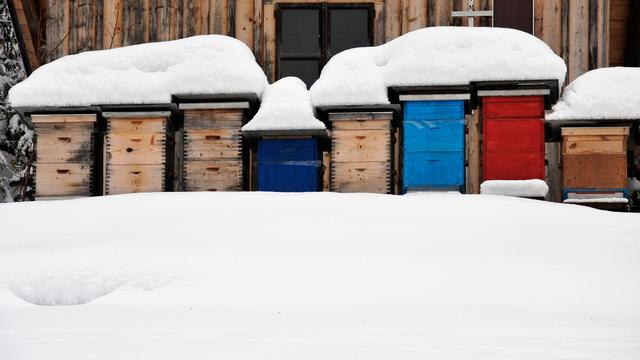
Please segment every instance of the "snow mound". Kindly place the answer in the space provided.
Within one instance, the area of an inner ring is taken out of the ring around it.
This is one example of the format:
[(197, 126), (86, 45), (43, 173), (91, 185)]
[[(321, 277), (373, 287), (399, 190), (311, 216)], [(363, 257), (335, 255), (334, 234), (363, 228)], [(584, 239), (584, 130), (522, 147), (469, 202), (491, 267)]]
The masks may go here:
[(298, 78), (294, 77), (286, 77), (266, 87), (260, 109), (250, 122), (243, 126), (242, 131), (279, 130), (307, 130), (326, 129), (325, 125), (315, 117), (310, 95), (304, 82)]
[(547, 120), (570, 120), (593, 119), (640, 119), (640, 68), (622, 67), (594, 69), (582, 75), (573, 81), (565, 88), (561, 99), (553, 108), (552, 113), (547, 116)]
[[(415, 360), (419, 359), (506, 360), (554, 359), (559, 360), (640, 359), (640, 239), (637, 214), (608, 213), (588, 208), (508, 197), (426, 193), (407, 196), (319, 193), (296, 194), (240, 193), (150, 193), (60, 201), (0, 205), (0, 219), (6, 224), (0, 236), (0, 359), (89, 360), (140, 359), (179, 359), (354, 360)], [(37, 306), (32, 303), (71, 303), (91, 301), (77, 306)], [(16, 286), (56, 295), (45, 299)], [(136, 284), (151, 287), (162, 283), (163, 278), (171, 281), (150, 291), (141, 291)], [(53, 291), (43, 291), (48, 281)], [(14, 292), (31, 301), (21, 301)]]
[(363, 105), (388, 104), (387, 87), (394, 86), (465, 85), (472, 81), (526, 80), (557, 80), (562, 87), (566, 72), (566, 64), (544, 42), (529, 34), (516, 30), (500, 28), (430, 27), (408, 33), (385, 44), (376, 47), (351, 49), (335, 55), (323, 69), (320, 77), (311, 88), (312, 98), (315, 106), (336, 105)]
[(142, 290), (150, 291), (168, 284), (171, 280), (166, 277), (141, 273), (131, 274), (114, 272), (115, 268), (106, 271), (94, 270), (62, 269), (54, 268), (47, 270), (22, 274), (13, 274), (6, 280), (8, 289), (12, 291), (14, 295), (29, 303), (46, 306), (79, 305), (88, 303), (98, 298), (109, 294), (126, 284)]
[(58, 106), (82, 106), (108, 104), (133, 104), (170, 103), (172, 94), (194, 94), (199, 93), (216, 94), (255, 93), (260, 96), (268, 81), (249, 48), (239, 40), (221, 35), (203, 35), (172, 41), (143, 44), (107, 50), (91, 51), (64, 57), (38, 68), (29, 78), (10, 89), (8, 100), (15, 107)]
[(547, 195), (549, 188), (545, 181), (538, 179), (531, 179), (529, 180), (492, 180), (484, 181), (481, 185), (481, 194), (486, 195), (497, 195), (523, 197), (544, 197)]

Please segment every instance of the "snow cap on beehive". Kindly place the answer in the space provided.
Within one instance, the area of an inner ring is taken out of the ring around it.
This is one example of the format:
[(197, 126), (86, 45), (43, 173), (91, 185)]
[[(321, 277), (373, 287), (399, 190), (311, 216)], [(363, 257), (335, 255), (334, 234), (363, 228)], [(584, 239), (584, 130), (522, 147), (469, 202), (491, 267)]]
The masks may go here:
[(566, 74), (566, 64), (543, 41), (522, 31), (500, 28), (431, 27), (410, 32), (383, 45), (375, 47), (350, 49), (334, 56), (324, 68), (319, 79), (311, 88), (312, 98), (315, 106), (388, 104), (387, 87), (394, 86), (466, 85), (474, 81), (490, 81), (557, 80), (561, 88)]
[(567, 86), (560, 101), (553, 108), (553, 112), (547, 116), (547, 120), (611, 119), (640, 119), (640, 68), (620, 67), (595, 69), (586, 73), (576, 79)]
[(171, 94), (225, 94), (254, 93), (260, 96), (268, 82), (264, 73), (257, 63), (251, 50), (240, 40), (220, 35), (205, 35), (171, 41), (143, 44), (107, 50), (85, 52), (63, 57), (39, 68), (27, 79), (10, 90), (8, 101), (15, 107), (60, 106), (83, 106), (107, 104), (140, 104), (171, 103)]
[(310, 95), (303, 81), (296, 77), (285, 77), (267, 87), (264, 93), (260, 109), (251, 121), (242, 128), (242, 131), (288, 130), (322, 130), (326, 129), (325, 125), (315, 117)]

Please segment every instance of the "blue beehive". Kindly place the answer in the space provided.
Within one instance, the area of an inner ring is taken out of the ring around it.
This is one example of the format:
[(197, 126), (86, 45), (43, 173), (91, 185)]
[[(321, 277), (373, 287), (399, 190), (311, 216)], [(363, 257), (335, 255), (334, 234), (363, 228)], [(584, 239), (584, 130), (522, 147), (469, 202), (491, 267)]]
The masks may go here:
[(403, 131), (403, 192), (414, 190), (436, 189), (441, 190), (464, 190), (465, 160), (464, 152), (465, 148), (464, 133), (465, 126), (464, 121), (465, 109), (463, 100), (421, 100), (404, 102)]
[(320, 153), (318, 147), (318, 141), (315, 137), (306, 139), (258, 139), (257, 160), (257, 186), (259, 191), (292, 192), (311, 192), (320, 190)]

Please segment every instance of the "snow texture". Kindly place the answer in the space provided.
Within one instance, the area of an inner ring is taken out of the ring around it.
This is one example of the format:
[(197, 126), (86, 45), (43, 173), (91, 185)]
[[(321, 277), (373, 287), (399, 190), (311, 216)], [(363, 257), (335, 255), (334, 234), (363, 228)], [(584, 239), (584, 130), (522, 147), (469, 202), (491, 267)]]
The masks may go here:
[(294, 77), (286, 77), (266, 87), (260, 109), (250, 122), (243, 126), (242, 131), (285, 130), (320, 130), (327, 129), (325, 125), (315, 117), (310, 95), (304, 82), (298, 78)]
[(592, 70), (582, 75), (573, 81), (565, 88), (561, 99), (553, 108), (552, 113), (547, 116), (547, 120), (617, 119), (640, 119), (640, 68), (611, 67)]
[(529, 80), (558, 80), (561, 88), (566, 74), (566, 64), (544, 42), (533, 36), (517, 30), (500, 28), (430, 27), (411, 32), (377, 47), (349, 49), (334, 56), (323, 69), (320, 78), (311, 88), (313, 102), (315, 106), (338, 105), (365, 105), (388, 104), (387, 86), (465, 85), (472, 81)]
[(0, 237), (0, 358), (13, 360), (214, 359), (324, 359), (415, 360), (419, 359), (496, 360), (545, 359), (565, 360), (640, 359), (640, 237), (637, 226), (638, 215), (609, 213), (587, 208), (510, 197), (442, 194), (413, 194), (409, 196), (319, 193), (297, 194), (253, 193), (160, 193), (113, 196), (62, 201), (7, 204), (0, 206), (0, 219), (9, 224)]
[(533, 179), (529, 180), (492, 180), (484, 181), (481, 185), (481, 194), (486, 195), (498, 195), (524, 197), (546, 197), (549, 189), (545, 181), (538, 179)]
[(592, 197), (588, 198), (570, 198), (563, 201), (565, 203), (572, 203), (576, 204), (587, 203), (617, 203), (624, 204), (628, 203), (628, 199), (623, 197)]
[(172, 41), (143, 44), (107, 50), (91, 51), (63, 57), (39, 68), (26, 80), (12, 88), (9, 94), (9, 102), (15, 107), (56, 106), (80, 106), (110, 104), (137, 104), (170, 103), (172, 94), (219, 94), (256, 93), (259, 97), (268, 83), (266, 77), (249, 48), (240, 41), (233, 38), (220, 35), (205, 35)]

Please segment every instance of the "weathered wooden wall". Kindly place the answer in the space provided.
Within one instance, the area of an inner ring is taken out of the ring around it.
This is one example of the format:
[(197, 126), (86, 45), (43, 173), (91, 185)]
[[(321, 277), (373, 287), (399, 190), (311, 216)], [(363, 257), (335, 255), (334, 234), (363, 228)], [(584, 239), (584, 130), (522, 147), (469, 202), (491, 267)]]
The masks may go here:
[[(277, 3), (319, 2), (321, 0), (46, 0), (46, 37), (48, 60), (87, 50), (110, 48), (152, 41), (170, 40), (200, 34), (223, 34), (233, 36), (245, 42), (254, 52), (258, 60), (272, 81), (275, 76), (275, 12)], [(573, 79), (591, 68), (606, 66), (609, 62), (609, 19), (612, 15), (612, 32), (619, 27), (618, 15), (620, 7), (630, 0), (534, 0), (535, 14), (535, 35), (542, 39), (567, 62), (569, 70), (568, 79)], [(375, 11), (374, 28), (374, 44), (381, 44), (409, 31), (428, 26), (456, 25), (467, 26), (467, 19), (452, 18), (451, 11), (466, 9), (467, 0), (331, 0), (331, 2), (373, 3)], [(492, 0), (477, 0), (475, 6), (477, 10), (491, 10)], [(492, 26), (489, 18), (476, 19), (476, 25)], [(615, 61), (619, 56), (618, 50), (611, 50)]]

